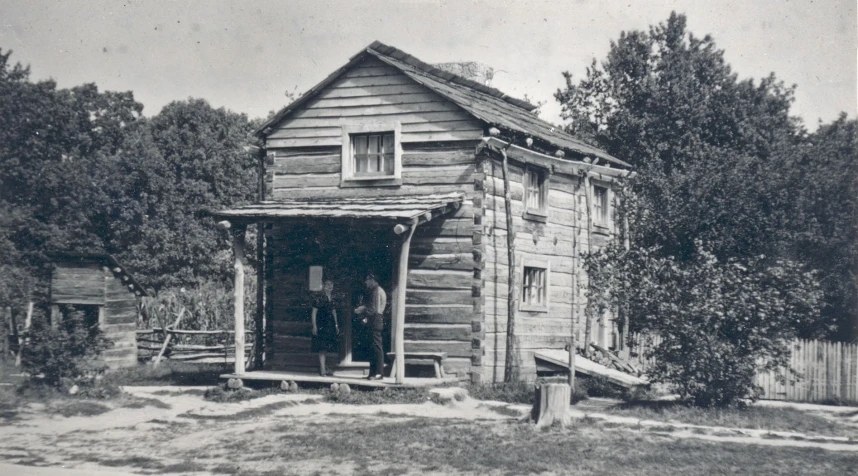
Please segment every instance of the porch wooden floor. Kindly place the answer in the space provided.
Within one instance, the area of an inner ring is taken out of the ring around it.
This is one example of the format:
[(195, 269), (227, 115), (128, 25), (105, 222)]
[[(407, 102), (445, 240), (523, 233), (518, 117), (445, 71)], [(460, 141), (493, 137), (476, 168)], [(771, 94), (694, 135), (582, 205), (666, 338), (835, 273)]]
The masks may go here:
[(298, 383), (340, 384), (344, 383), (354, 387), (395, 388), (412, 388), (434, 386), (459, 382), (458, 377), (432, 378), (405, 377), (403, 384), (397, 384), (394, 378), (385, 377), (381, 380), (368, 380), (364, 377), (320, 376), (316, 374), (284, 371), (249, 371), (242, 374), (229, 373), (220, 375), (221, 379), (237, 378), (247, 381), (269, 381), (273, 382), (288, 381), (294, 381)]

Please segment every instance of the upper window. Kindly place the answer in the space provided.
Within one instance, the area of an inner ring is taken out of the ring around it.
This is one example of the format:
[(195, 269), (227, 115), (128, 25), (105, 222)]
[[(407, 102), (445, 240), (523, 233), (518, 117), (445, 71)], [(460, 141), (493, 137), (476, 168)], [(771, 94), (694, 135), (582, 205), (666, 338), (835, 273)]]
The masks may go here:
[(547, 171), (537, 168), (531, 167), (527, 167), (525, 171), (524, 180), (525, 219), (526, 218), (544, 221), (548, 214), (548, 186)]
[(381, 124), (351, 125), (343, 127), (342, 166), (342, 179), (341, 184), (345, 186), (376, 185), (398, 185), (401, 172), (401, 161), (400, 128), (399, 123), (385, 123)]
[(594, 185), (593, 190), (593, 206), (594, 216), (593, 218), (594, 224), (605, 227), (609, 227), (609, 210), (608, 189), (605, 187)]

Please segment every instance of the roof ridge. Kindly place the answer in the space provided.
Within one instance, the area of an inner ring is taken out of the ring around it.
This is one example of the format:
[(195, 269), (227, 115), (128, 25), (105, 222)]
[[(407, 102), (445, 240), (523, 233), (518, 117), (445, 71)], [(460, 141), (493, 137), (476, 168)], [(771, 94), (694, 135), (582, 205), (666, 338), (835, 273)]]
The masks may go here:
[(366, 48), (367, 52), (384, 55), (400, 61), (414, 67), (423, 72), (445, 81), (468, 87), (477, 91), (502, 100), (526, 111), (531, 112), (539, 107), (527, 101), (511, 96), (496, 88), (482, 84), (478, 82), (436, 67), (417, 58), (397, 48), (387, 45), (376, 40)]

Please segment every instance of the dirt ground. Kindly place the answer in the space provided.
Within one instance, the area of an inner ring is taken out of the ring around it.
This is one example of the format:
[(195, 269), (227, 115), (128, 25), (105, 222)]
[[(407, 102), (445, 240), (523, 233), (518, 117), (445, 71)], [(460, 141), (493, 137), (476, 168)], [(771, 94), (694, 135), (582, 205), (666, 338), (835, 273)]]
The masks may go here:
[[(446, 403), (355, 405), (327, 402), (318, 394), (277, 394), (238, 403), (216, 403), (204, 400), (201, 387), (128, 387), (124, 390), (143, 402), (136, 408), (118, 407), (94, 416), (58, 416), (34, 404), (0, 429), (0, 473), (51, 476), (93, 474), (454, 474), (519, 474), (526, 472), (557, 474), (569, 454), (602, 451), (619, 464), (632, 456), (620, 446), (629, 442), (638, 451), (653, 445), (653, 451), (687, 451), (690, 460), (672, 463), (677, 469), (689, 464), (681, 474), (696, 474), (694, 452), (709, 455), (712, 448), (756, 448), (747, 454), (717, 455), (716, 461), (751, 461), (768, 451), (778, 474), (803, 474), (805, 468), (795, 467), (790, 458), (814, 464), (821, 474), (858, 464), (858, 442), (856, 438), (689, 425), (673, 422), (637, 420), (601, 413), (598, 398), (572, 408), (576, 429), (539, 432), (526, 422), (529, 406), (474, 400), (457, 388), (435, 389), (449, 399)], [(510, 442), (523, 440), (569, 442), (570, 452), (542, 454)], [(858, 408), (808, 408), (807, 411), (855, 424), (858, 435)], [(596, 459), (572, 472), (627, 474)], [(484, 445), (495, 444), (499, 452), (486, 454)], [(809, 455), (824, 462), (822, 466), (809, 460)]]

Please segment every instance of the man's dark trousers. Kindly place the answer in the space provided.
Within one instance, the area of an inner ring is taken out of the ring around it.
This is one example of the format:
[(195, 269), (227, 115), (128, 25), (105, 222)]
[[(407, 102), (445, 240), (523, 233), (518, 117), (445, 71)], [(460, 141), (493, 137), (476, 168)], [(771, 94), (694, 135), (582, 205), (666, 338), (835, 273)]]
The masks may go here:
[(372, 333), (372, 344), (373, 358), (370, 362), (370, 376), (383, 375), (384, 369), (384, 356), (382, 334), (384, 326), (383, 314), (377, 314), (370, 317), (370, 322)]

